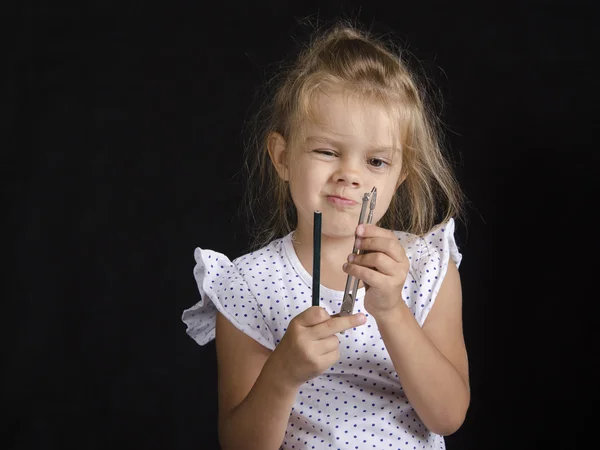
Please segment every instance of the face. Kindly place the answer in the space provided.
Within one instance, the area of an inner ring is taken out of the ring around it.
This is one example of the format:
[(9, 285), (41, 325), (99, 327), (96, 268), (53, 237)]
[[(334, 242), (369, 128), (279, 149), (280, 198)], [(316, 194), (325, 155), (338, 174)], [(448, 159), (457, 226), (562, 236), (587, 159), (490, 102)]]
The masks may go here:
[(291, 147), (286, 147), (285, 152), (289, 152), (285, 166), (279, 173), (288, 179), (292, 197), (298, 213), (298, 227), (312, 232), (313, 211), (322, 211), (322, 233), (331, 237), (349, 237), (354, 235), (360, 214), (363, 194), (370, 192), (373, 187), (377, 187), (377, 204), (373, 216), (373, 223), (377, 223), (386, 212), (400, 182), (402, 163), (401, 151), (397, 133), (386, 110), (376, 105), (365, 103), (342, 93), (319, 94), (316, 104), (316, 121), (304, 124), (302, 132)]

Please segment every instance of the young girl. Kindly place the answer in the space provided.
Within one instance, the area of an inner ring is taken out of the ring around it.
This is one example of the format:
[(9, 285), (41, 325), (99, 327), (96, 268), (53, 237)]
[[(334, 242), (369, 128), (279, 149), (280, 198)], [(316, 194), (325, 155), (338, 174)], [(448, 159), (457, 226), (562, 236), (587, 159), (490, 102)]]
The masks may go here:
[[(461, 285), (457, 268), (461, 259), (454, 238), (454, 218), (460, 211), (460, 191), (439, 146), (433, 121), (425, 108), (422, 93), (401, 59), (379, 42), (349, 26), (338, 25), (314, 41), (289, 70), (265, 110), (270, 116), (258, 138), (249, 179), (249, 202), (262, 222), (257, 250), (232, 261), (215, 251), (196, 248), (194, 273), (202, 299), (182, 314), (188, 332), (201, 346), (216, 337), (219, 385), (219, 437), (223, 449), (444, 449), (444, 436), (455, 432), (463, 422), (470, 400), (467, 356), (462, 332)], [(311, 306), (313, 212), (322, 212), (321, 306)], [(361, 280), (353, 315), (338, 316), (348, 273)], [(372, 224), (358, 226), (362, 195), (377, 187), (377, 202)], [(356, 236), (361, 255), (351, 257)]]

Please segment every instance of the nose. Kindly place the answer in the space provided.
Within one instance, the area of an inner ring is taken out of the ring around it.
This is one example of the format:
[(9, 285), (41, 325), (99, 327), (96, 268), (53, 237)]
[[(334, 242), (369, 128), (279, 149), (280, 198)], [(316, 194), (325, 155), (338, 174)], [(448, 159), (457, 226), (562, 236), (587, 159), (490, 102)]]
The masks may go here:
[(345, 186), (351, 186), (355, 188), (361, 187), (362, 183), (360, 171), (358, 165), (351, 161), (347, 160), (341, 162), (339, 167), (334, 176), (336, 183)]

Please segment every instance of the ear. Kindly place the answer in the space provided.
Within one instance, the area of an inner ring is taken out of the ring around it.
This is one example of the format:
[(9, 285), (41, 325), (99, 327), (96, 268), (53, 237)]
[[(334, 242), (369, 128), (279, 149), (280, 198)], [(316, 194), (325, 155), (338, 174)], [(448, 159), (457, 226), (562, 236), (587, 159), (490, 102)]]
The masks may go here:
[(276, 132), (273, 132), (269, 134), (267, 141), (267, 146), (270, 157), (273, 164), (280, 177), (284, 181), (289, 181), (289, 173), (287, 161), (286, 142), (282, 135)]

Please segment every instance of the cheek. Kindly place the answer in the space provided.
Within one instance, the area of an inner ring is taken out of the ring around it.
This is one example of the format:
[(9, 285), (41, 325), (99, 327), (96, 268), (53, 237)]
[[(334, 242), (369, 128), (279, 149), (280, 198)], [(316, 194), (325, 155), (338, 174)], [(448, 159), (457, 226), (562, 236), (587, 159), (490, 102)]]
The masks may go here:
[(327, 177), (327, 167), (322, 164), (315, 164), (315, 162), (308, 161), (304, 161), (301, 163), (297, 164), (295, 174), (296, 182), (307, 187), (317, 188), (316, 183), (322, 183)]
[(391, 202), (394, 198), (395, 194), (395, 190), (389, 189), (382, 193), (382, 195), (378, 194), (377, 199), (377, 203), (375, 211), (373, 223), (378, 222), (385, 214), (389, 208)]
[(315, 190), (316, 184), (311, 177), (315, 176), (310, 172), (302, 171), (298, 170), (292, 175), (294, 176), (290, 179), (290, 183), (289, 185), (292, 198), (296, 204), (306, 202), (311, 196), (311, 192)]
[(310, 180), (314, 178), (316, 172), (305, 164), (298, 164), (294, 167), (293, 172), (293, 179), (294, 183), (298, 189), (305, 189), (307, 185), (311, 185)]

